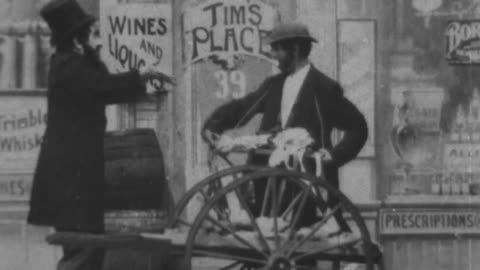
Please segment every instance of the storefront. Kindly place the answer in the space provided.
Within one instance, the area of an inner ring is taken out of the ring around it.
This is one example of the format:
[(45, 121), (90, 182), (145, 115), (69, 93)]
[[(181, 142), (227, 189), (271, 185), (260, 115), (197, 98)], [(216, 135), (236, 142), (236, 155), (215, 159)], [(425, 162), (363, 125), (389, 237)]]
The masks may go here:
[[(108, 109), (111, 129), (149, 127), (155, 130), (165, 158), (165, 167), (170, 186), (176, 199), (195, 183), (223, 164), (212, 164), (200, 135), (201, 124), (213, 109), (229, 100), (241, 97), (258, 86), (266, 76), (278, 71), (268, 55), (268, 47), (261, 40), (278, 21), (300, 21), (308, 25), (319, 41), (313, 48), (311, 60), (316, 67), (342, 84), (346, 94), (366, 116), (370, 131), (368, 142), (357, 158), (341, 170), (341, 188), (361, 209), (374, 237), (383, 245), (387, 270), (424, 269), (478, 269), (480, 264), (475, 251), (479, 248), (480, 165), (480, 84), (478, 79), (480, 58), (480, 2), (476, 0), (295, 0), (282, 1), (264, 0), (225, 1), (205, 0), (192, 1), (144, 0), (85, 0), (79, 2), (100, 18), (103, 57), (112, 71), (123, 71), (149, 61), (159, 61), (163, 72), (175, 74), (178, 86), (153, 100)], [(0, 11), (5, 13), (0, 22), (0, 86), (0, 148), (0, 225), (1, 235), (0, 254), (23, 254), (19, 261), (1, 260), (1, 269), (30, 269), (40, 261), (48, 268), (55, 264), (55, 250), (40, 249), (46, 231), (27, 226), (24, 220), (28, 205), (29, 187), (38, 149), (38, 142), (45, 126), (45, 87), (49, 48), (47, 28), (40, 21), (36, 12), (44, 1), (16, 1), (2, 1)], [(152, 20), (153, 29), (137, 28), (140, 33), (122, 25), (147, 23)], [(247, 134), (254, 129), (257, 120), (234, 134)], [(4, 247), (4, 239), (8, 239), (10, 244)]]
[(377, 129), (378, 137), (384, 138), (386, 143), (379, 146), (379, 176), (383, 183), (379, 198), (383, 201), (379, 217), (379, 231), (385, 250), (387, 262), (391, 269), (478, 269), (478, 261), (475, 250), (478, 245), (479, 186), (478, 171), (478, 99), (479, 95), (476, 74), (478, 69), (477, 20), (480, 5), (478, 1), (415, 1), (396, 1), (392, 14), (395, 19), (390, 31), (391, 48), (382, 52), (386, 55), (388, 95), (381, 97), (383, 104), (380, 108), (388, 118)]

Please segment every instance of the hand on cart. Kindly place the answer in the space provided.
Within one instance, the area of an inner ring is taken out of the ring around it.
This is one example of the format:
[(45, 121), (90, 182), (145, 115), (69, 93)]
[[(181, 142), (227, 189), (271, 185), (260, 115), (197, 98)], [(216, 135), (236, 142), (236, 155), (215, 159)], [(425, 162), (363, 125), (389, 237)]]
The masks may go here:
[(288, 169), (299, 170), (305, 172), (307, 171), (304, 164), (305, 160), (311, 158), (315, 161), (315, 174), (317, 177), (322, 175), (322, 163), (327, 162), (332, 160), (332, 155), (327, 149), (323, 148), (315, 150), (313, 147), (314, 141), (306, 130), (302, 128), (292, 128), (273, 133), (262, 134), (256, 135), (242, 136), (234, 138), (224, 134), (218, 134), (209, 130), (204, 130), (202, 133), (203, 138), (215, 153), (220, 153), (243, 152), (254, 149), (256, 153), (269, 154), (269, 160), (268, 165), (271, 167), (277, 167), (282, 166)]

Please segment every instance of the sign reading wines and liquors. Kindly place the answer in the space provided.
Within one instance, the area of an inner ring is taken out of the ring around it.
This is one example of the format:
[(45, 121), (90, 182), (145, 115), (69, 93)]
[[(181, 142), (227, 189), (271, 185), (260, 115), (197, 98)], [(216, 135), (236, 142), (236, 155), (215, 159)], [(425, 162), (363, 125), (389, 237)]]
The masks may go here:
[(451, 64), (480, 64), (480, 20), (455, 20), (448, 23), (445, 34), (446, 36), (446, 60)]
[(105, 18), (102, 19), (101, 32), (102, 33), (104, 56), (108, 66), (114, 71), (119, 72), (127, 71), (133, 69), (138, 69), (149, 64), (158, 64), (159, 70), (168, 74), (172, 74), (172, 14), (170, 5), (162, 4), (143, 3), (141, 4), (129, 4), (115, 5), (106, 10)]
[(406, 209), (388, 208), (380, 210), (380, 233), (383, 235), (406, 235), (429, 234), (480, 234), (480, 210), (472, 208), (455, 208), (433, 209)]

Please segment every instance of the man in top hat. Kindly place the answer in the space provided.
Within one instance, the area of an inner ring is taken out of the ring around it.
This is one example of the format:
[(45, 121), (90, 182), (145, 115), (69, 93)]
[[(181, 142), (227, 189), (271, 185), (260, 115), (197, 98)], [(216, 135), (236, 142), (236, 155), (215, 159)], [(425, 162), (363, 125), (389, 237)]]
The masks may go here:
[[(48, 119), (33, 181), (28, 222), (35, 225), (52, 226), (58, 231), (102, 233), (104, 229), (103, 218), (103, 206), (105, 181), (104, 176), (104, 150), (103, 143), (106, 124), (105, 108), (107, 104), (135, 101), (146, 94), (145, 82), (154, 79), (172, 83), (172, 79), (164, 74), (154, 71), (153, 67), (148, 67), (140, 71), (135, 70), (119, 74), (110, 74), (91, 45), (91, 27), (95, 20), (93, 16), (86, 14), (75, 0), (57, 0), (48, 3), (41, 10), (41, 15), (51, 28), (51, 42), (55, 50), (51, 58), (48, 79)], [(64, 246), (63, 250), (64, 254), (58, 265), (58, 269), (67, 270), (100, 270), (103, 259), (103, 251), (98, 249)]]
[[(216, 109), (208, 118), (204, 124), (204, 129), (207, 139), (216, 142), (222, 140), (220, 135), (227, 130), (244, 125), (257, 114), (263, 115), (258, 133), (268, 133), (269, 131), (297, 127), (304, 128), (315, 141), (313, 150), (321, 149), (325, 157), (323, 165), (323, 175), (331, 185), (338, 188), (338, 171), (341, 166), (355, 158), (367, 140), (368, 131), (366, 121), (361, 112), (349, 100), (344, 97), (342, 88), (338, 83), (315, 68), (308, 59), (312, 46), (317, 40), (311, 36), (306, 26), (299, 23), (280, 24), (273, 29), (269, 39), (272, 57), (277, 60), (280, 73), (267, 78), (257, 90), (240, 99), (234, 100)], [(303, 213), (302, 221), (304, 225), (313, 224), (317, 219), (314, 208), (307, 206)], [(341, 130), (345, 133), (337, 145), (332, 145), (331, 134), (333, 128)], [(337, 211), (335, 215), (342, 231), (349, 231), (349, 227), (342, 217), (341, 212)], [(250, 161), (255, 164), (265, 165), (268, 161), (266, 157), (251, 156)], [(255, 187), (255, 197), (263, 197), (263, 187)], [(329, 196), (329, 204), (334, 205), (337, 199)], [(261, 201), (257, 200), (257, 208), (261, 205)]]

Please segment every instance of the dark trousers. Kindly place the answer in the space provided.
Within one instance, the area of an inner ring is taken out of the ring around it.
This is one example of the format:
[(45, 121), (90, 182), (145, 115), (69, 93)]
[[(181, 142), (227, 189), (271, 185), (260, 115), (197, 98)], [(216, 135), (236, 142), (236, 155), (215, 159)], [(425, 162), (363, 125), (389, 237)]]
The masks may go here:
[[(63, 249), (63, 255), (57, 265), (57, 270), (101, 270), (102, 268), (105, 254), (105, 250), (100, 248), (88, 247), (79, 247), (64, 245), (62, 249)], [(74, 232), (97, 233), (102, 233), (104, 229), (92, 230), (86, 231), (82, 230), (67, 228), (54, 228), (58, 232)]]
[[(332, 208), (340, 203), (339, 198), (331, 195), (325, 200), (317, 195), (316, 202), (313, 197), (309, 196), (302, 209), (294, 209), (294, 212), (301, 211), (301, 213), (297, 228), (311, 225), (321, 220), (321, 216), (317, 216), (317, 207), (324, 213), (328, 207)], [(265, 190), (267, 186), (267, 178), (262, 181), (257, 181), (254, 185), (253, 196), (254, 198), (249, 200), (254, 215), (258, 217), (261, 213), (264, 197), (265, 199)], [(278, 210), (282, 213), (291, 201), (299, 194), (300, 190), (298, 186), (292, 184), (288, 184), (285, 189), (283, 205), (280, 205)], [(351, 230), (344, 217), (340, 208), (333, 215), (339, 226), (341, 232), (350, 232)], [(263, 165), (268, 164), (268, 156), (264, 155), (258, 155), (254, 154), (249, 157), (249, 164)], [(307, 172), (313, 175), (315, 171), (315, 164), (312, 158), (308, 160), (305, 160), (305, 164)], [(330, 183), (333, 187), (338, 189), (338, 182)], [(269, 209), (269, 204), (267, 202), (266, 213), (268, 217)], [(248, 192), (245, 194), (252, 194)]]

